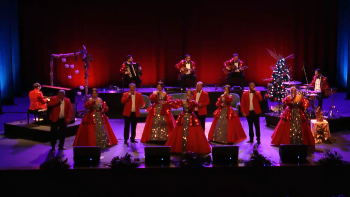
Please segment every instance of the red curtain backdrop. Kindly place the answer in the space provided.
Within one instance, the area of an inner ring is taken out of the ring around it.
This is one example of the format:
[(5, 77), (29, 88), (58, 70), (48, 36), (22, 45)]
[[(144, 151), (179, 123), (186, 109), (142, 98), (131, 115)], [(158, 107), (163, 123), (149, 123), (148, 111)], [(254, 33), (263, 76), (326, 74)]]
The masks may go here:
[[(272, 70), (268, 67), (276, 62), (268, 53), (266, 48), (273, 50), (285, 56), (295, 53), (295, 59), (289, 59), (286, 63), (293, 67), (292, 78), (299, 81), (306, 82), (302, 68), (304, 61), (307, 72), (307, 76), (310, 81), (316, 68), (323, 69), (330, 82), (334, 84), (335, 78), (337, 31), (337, 1), (327, 0), (306, 0), (232, 1), (193, 1), (189, 0), (165, 1), (135, 1), (129, 0), (109, 1), (99, 0), (83, 1), (19, 0), (19, 11), (22, 73), (25, 87), (30, 88), (34, 81), (49, 85), (50, 79), (49, 54), (68, 53), (81, 49), (84, 44), (94, 58), (90, 68), (89, 87), (101, 87), (111, 85), (120, 85), (120, 80), (119, 68), (125, 60), (126, 55), (133, 55), (134, 60), (140, 63), (143, 69), (143, 85), (154, 85), (162, 77), (167, 85), (175, 85), (177, 81), (177, 72), (173, 66), (183, 58), (185, 54), (190, 54), (197, 67), (197, 80), (202, 81), (206, 84), (219, 84), (219, 78), (223, 76), (222, 72), (223, 62), (231, 58), (233, 53), (238, 53), (240, 58), (249, 67), (244, 73), (246, 77), (246, 84), (252, 80), (258, 85), (266, 85), (265, 78), (270, 78)], [(55, 61), (54, 85), (66, 87), (76, 87), (84, 84), (83, 71), (81, 59), (74, 63), (74, 58), (68, 58), (64, 64), (61, 60)], [(74, 69), (66, 69), (66, 63), (76, 65)], [(74, 70), (79, 70), (80, 74), (75, 74)], [(68, 75), (73, 76), (69, 81)]]

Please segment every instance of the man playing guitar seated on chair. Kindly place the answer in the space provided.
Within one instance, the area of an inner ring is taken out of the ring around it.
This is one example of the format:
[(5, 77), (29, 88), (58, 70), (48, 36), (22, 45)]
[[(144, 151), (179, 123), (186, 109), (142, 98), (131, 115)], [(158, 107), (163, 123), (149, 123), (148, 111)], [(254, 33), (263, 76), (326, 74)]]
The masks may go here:
[(140, 77), (141, 75), (142, 77), (142, 68), (140, 67), (138, 62), (133, 62), (133, 59), (131, 55), (129, 55), (126, 57), (127, 61), (123, 63), (121, 68), (120, 69), (121, 74), (122, 76), (122, 80), (127, 83), (123, 86), (127, 85), (127, 86), (133, 81), (131, 80), (135, 81), (136, 86), (140, 86), (139, 85), (142, 81)]
[(195, 87), (196, 77), (194, 74), (195, 70), (195, 64), (191, 59), (190, 55), (186, 54), (188, 55), (185, 55), (185, 60), (182, 60), (177, 64), (175, 66), (180, 72), (179, 77), (180, 75), (181, 85), (181, 91), (185, 91), (186, 89), (186, 83), (187, 79), (190, 79), (191, 81), (191, 87)]
[(238, 54), (233, 54), (233, 58), (225, 62), (224, 63), (224, 68), (223, 70), (226, 75), (227, 73), (228, 83), (231, 87), (233, 86), (232, 82), (234, 78), (240, 78), (240, 85), (243, 91), (244, 87), (244, 74), (242, 73), (243, 69), (248, 67), (243, 66), (243, 62), (239, 59), (238, 58)]

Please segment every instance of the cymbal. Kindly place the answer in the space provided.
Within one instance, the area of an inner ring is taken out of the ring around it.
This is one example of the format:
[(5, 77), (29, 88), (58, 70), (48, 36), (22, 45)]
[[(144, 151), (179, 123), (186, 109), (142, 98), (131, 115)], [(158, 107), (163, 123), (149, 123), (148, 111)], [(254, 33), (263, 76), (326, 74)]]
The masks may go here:
[(298, 88), (303, 89), (308, 89), (308, 86), (301, 86)]
[(303, 83), (296, 81), (291, 81), (289, 82), (284, 82), (281, 84), (290, 85), (299, 85)]
[(306, 94), (307, 97), (313, 97), (318, 96), (318, 94)]

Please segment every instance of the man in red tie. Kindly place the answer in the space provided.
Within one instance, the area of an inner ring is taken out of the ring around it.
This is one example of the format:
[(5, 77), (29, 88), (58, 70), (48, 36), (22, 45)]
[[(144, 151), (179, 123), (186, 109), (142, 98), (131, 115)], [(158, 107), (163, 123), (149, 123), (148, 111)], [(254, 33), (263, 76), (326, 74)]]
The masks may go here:
[(207, 104), (208, 106), (210, 102), (208, 93), (203, 90), (202, 91), (203, 84), (202, 82), (198, 82), (196, 86), (196, 90), (193, 93), (192, 101), (193, 100), (195, 100), (199, 105), (199, 106), (195, 108), (195, 114), (201, 123), (201, 125), (204, 131), (205, 131), (205, 123), (207, 112)]
[(51, 108), (50, 117), (51, 122), (52, 120), (51, 129), (52, 141), (51, 139), (52, 152), (53, 150), (54, 152), (57, 139), (58, 137), (59, 141), (59, 150), (65, 150), (64, 145), (65, 138), (67, 125), (70, 121), (72, 119), (73, 111), (71, 103), (69, 99), (65, 97), (65, 91), (63, 90), (59, 90), (58, 95), (51, 98), (48, 104), (48, 107)]
[(254, 123), (255, 128), (255, 132), (257, 139), (257, 143), (260, 144), (260, 122), (259, 118), (261, 111), (260, 107), (259, 102), (262, 101), (262, 97), (260, 91), (256, 91), (254, 82), (250, 82), (249, 85), (249, 91), (247, 91), (242, 94), (241, 105), (241, 111), (244, 117), (246, 117), (248, 122), (249, 128), (249, 132), (250, 140), (247, 142), (252, 144), (254, 136), (253, 125)]
[(125, 92), (122, 97), (121, 102), (123, 105), (124, 103), (124, 109), (123, 113), (125, 125), (124, 128), (124, 144), (128, 144), (127, 141), (129, 139), (129, 135), (130, 123), (131, 125), (131, 133), (130, 142), (133, 143), (138, 143), (135, 140), (136, 133), (137, 119), (140, 115), (140, 105), (143, 109), (145, 107), (145, 103), (141, 93), (139, 93), (135, 91), (136, 85), (132, 82), (129, 86), (130, 89), (129, 92)]

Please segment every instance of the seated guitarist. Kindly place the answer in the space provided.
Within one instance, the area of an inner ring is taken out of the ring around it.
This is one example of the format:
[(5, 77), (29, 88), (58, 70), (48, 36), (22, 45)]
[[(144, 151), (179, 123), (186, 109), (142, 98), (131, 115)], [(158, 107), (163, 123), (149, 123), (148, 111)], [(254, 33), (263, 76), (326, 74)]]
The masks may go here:
[(120, 70), (122, 77), (122, 79), (127, 83), (123, 85), (125, 86), (129, 86), (129, 85), (133, 80), (138, 87), (139, 85), (142, 81), (140, 77), (141, 75), (142, 77), (142, 68), (140, 67), (138, 62), (133, 62), (133, 59), (131, 55), (129, 55), (126, 57), (127, 61), (123, 63), (120, 69)]
[(243, 66), (243, 62), (239, 59), (238, 58), (238, 54), (233, 54), (233, 58), (225, 62), (224, 61), (224, 66), (227, 71), (229, 71), (228, 75), (227, 76), (228, 80), (228, 84), (232, 87), (233, 86), (232, 82), (234, 78), (240, 78), (240, 85), (243, 91), (244, 87), (244, 74), (241, 72), (244, 70)]
[(191, 80), (191, 87), (195, 87), (196, 77), (194, 74), (195, 70), (195, 64), (191, 59), (190, 55), (186, 54), (188, 55), (185, 55), (185, 60), (182, 60), (177, 64), (174, 66), (180, 71), (181, 83), (181, 91), (185, 91), (186, 89), (186, 83), (188, 79)]

